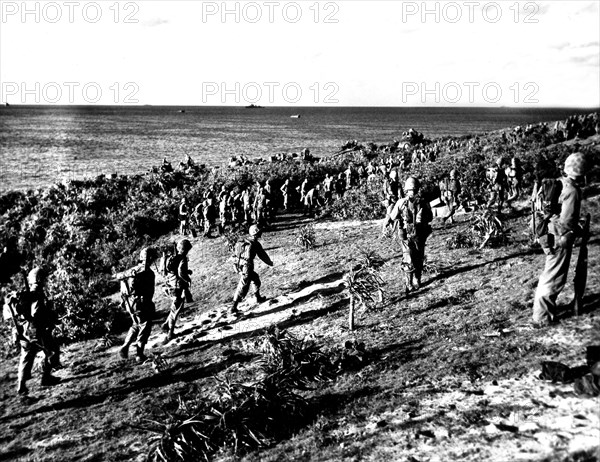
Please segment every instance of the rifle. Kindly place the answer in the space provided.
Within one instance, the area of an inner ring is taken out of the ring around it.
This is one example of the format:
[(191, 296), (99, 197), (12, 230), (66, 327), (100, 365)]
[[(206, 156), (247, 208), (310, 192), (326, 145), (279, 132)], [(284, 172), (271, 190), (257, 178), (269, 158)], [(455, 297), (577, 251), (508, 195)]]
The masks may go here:
[(136, 324), (140, 324), (140, 319), (135, 313), (133, 307), (130, 302), (130, 297), (132, 293), (131, 287), (129, 285), (128, 278), (136, 274), (139, 270), (140, 265), (123, 272), (115, 274), (114, 278), (122, 283), (126, 290), (126, 293), (122, 293), (122, 299), (124, 303), (126, 310), (134, 322)]
[(535, 243), (537, 235), (536, 216), (535, 204), (538, 188), (538, 184), (537, 179), (534, 183), (533, 190), (531, 198), (532, 220), (532, 236), (534, 243)]
[(574, 296), (573, 303), (575, 314), (578, 317), (580, 309), (583, 307), (583, 298), (586, 286), (587, 278), (588, 254), (588, 245), (590, 230), (590, 214), (588, 213), (585, 219), (578, 258), (574, 278)]

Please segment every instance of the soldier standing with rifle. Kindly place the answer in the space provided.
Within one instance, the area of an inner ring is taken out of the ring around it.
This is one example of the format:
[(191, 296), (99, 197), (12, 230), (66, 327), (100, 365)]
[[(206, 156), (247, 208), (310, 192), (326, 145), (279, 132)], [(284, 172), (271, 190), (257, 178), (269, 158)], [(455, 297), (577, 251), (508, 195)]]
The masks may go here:
[(557, 314), (556, 300), (566, 284), (569, 266), (574, 242), (576, 237), (582, 235), (582, 228), (579, 223), (582, 194), (580, 186), (583, 182), (586, 171), (586, 164), (584, 155), (578, 152), (570, 155), (566, 160), (564, 168), (565, 176), (561, 180), (563, 185), (559, 201), (561, 205), (559, 213), (554, 213), (549, 219), (547, 235), (539, 238), (546, 243), (544, 250), (546, 254), (545, 267), (540, 277), (535, 295), (533, 307), (533, 327), (544, 327), (556, 320)]
[(191, 282), (190, 276), (191, 272), (188, 268), (188, 260), (187, 256), (192, 247), (191, 242), (187, 239), (182, 239), (177, 244), (177, 254), (167, 258), (165, 264), (167, 291), (172, 300), (172, 302), (167, 320), (162, 324), (162, 330), (167, 334), (163, 342), (165, 344), (174, 338), (174, 331), (179, 314), (186, 301), (192, 302), (193, 300), (190, 290)]
[(425, 254), (425, 244), (428, 237), (431, 233), (430, 223), (433, 217), (429, 202), (419, 195), (419, 182), (416, 178), (410, 177), (406, 180), (404, 189), (406, 196), (397, 201), (390, 215), (390, 220), (398, 220), (398, 233), (402, 243), (403, 255), (402, 269), (404, 273), (407, 294), (410, 290), (416, 290), (420, 288)]
[(121, 288), (122, 304), (130, 315), (133, 322), (128, 332), (123, 345), (119, 350), (120, 358), (127, 359), (130, 345), (135, 342), (136, 348), (136, 361), (142, 362), (147, 359), (144, 353), (145, 346), (150, 336), (155, 309), (153, 298), (155, 290), (155, 275), (150, 266), (157, 258), (157, 251), (150, 247), (143, 249), (140, 253), (140, 264), (129, 270), (118, 274), (114, 277), (121, 282)]
[(47, 298), (43, 289), (45, 275), (40, 267), (35, 267), (28, 274), (26, 280), (26, 290), (18, 299), (13, 298), (7, 302), (15, 326), (15, 330), (21, 346), (21, 353), (18, 370), (17, 393), (25, 396), (28, 392), (26, 381), (30, 378), (35, 358), (38, 352), (44, 352), (41, 386), (51, 386), (60, 382), (60, 378), (56, 377), (51, 374), (52, 369), (59, 367), (59, 349), (52, 335), (57, 319), (51, 303)]

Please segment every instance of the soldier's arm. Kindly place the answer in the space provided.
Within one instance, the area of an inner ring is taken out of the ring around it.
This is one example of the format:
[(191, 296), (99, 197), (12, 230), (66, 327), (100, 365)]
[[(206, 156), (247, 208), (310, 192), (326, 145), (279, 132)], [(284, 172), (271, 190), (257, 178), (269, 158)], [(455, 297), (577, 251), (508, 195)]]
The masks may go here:
[(563, 235), (572, 232), (576, 235), (581, 234), (581, 227), (579, 224), (580, 202), (579, 193), (575, 188), (564, 188), (563, 191), (561, 212), (560, 217), (560, 221)]

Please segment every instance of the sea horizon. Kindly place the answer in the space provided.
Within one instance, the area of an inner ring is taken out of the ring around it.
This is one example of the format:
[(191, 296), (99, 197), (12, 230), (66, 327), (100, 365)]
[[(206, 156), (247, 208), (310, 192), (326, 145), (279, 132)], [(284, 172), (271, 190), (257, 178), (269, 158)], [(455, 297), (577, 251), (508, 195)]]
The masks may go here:
[(188, 154), (197, 162), (211, 166), (223, 165), (230, 157), (242, 155), (252, 158), (266, 158), (281, 153), (293, 153), (308, 147), (313, 155), (321, 157), (333, 154), (348, 140), (357, 140), (362, 143), (388, 143), (400, 138), (403, 132), (413, 128), (431, 139), (453, 136), (476, 135), (526, 124), (562, 120), (570, 115), (596, 112), (597, 108), (463, 107), (301, 106), (266, 106), (260, 109), (249, 109), (245, 106), (151, 105), (12, 105), (0, 107), (0, 192), (43, 187), (65, 180), (95, 177), (102, 174), (134, 174), (146, 172), (166, 157), (175, 165)]

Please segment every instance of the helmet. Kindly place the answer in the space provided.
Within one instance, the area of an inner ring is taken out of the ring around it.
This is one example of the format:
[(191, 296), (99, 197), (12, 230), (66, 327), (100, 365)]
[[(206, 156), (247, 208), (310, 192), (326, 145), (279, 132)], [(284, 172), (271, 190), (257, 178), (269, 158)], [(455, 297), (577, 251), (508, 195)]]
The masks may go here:
[(389, 175), (389, 176), (392, 180), (396, 180), (398, 175), (398, 174), (396, 170), (392, 170)]
[(251, 237), (259, 235), (261, 233), (261, 229), (257, 226), (256, 225), (252, 225), (249, 229), (249, 234)]
[(36, 285), (42, 282), (44, 278), (44, 274), (43, 270), (39, 267), (35, 267), (28, 273), (27, 280), (27, 281), (30, 286), (32, 285)]
[(178, 252), (182, 252), (189, 251), (192, 247), (192, 246), (191, 242), (187, 239), (181, 239), (177, 244), (177, 250)]
[(184, 196), (181, 200), (181, 203), (186, 203), (187, 201), (187, 200)]
[(140, 262), (144, 263), (153, 261), (156, 257), (157, 255), (156, 250), (152, 247), (146, 247), (141, 250), (139, 258)]
[(416, 178), (410, 177), (406, 180), (404, 187), (404, 190), (407, 191), (411, 190), (415, 190), (419, 188), (419, 182)]
[(456, 173), (457, 173), (455, 169), (454, 169), (450, 171), (449, 175), (450, 179), (455, 179), (456, 177)]
[(565, 162), (564, 171), (568, 176), (584, 176), (586, 168), (586, 160), (584, 155), (580, 152), (576, 152), (568, 156)]

